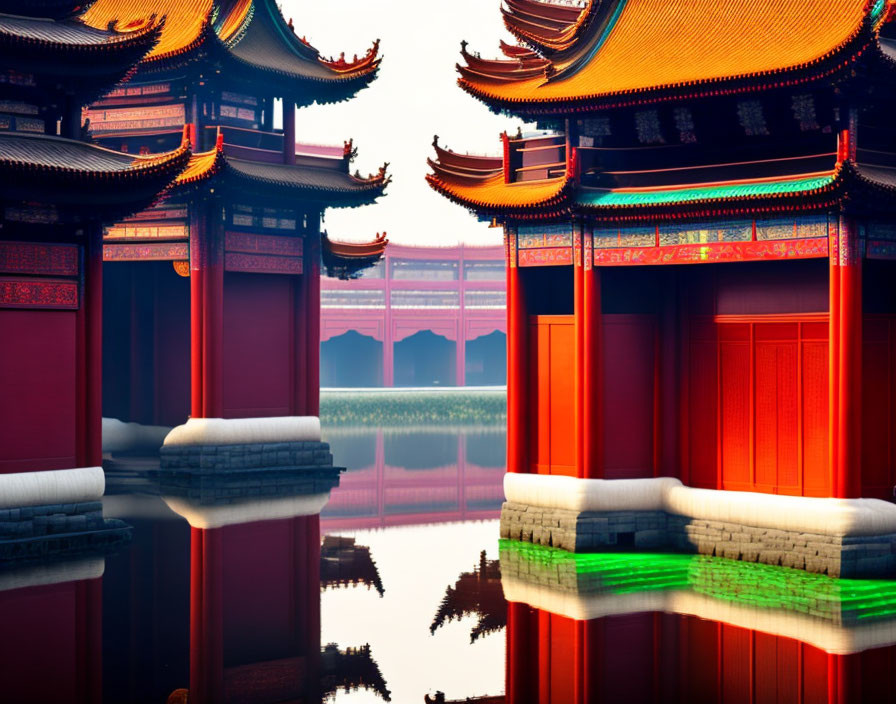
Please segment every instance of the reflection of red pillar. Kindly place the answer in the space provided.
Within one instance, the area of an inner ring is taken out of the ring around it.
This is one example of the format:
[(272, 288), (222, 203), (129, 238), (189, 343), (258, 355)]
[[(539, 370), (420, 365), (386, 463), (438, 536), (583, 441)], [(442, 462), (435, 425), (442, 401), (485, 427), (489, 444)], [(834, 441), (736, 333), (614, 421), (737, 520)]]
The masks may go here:
[(507, 603), (506, 651), (506, 679), (505, 690), (507, 694), (507, 704), (528, 704), (535, 700), (534, 695), (537, 690), (532, 681), (535, 670), (530, 659), (534, 634), (533, 632), (534, 618), (528, 605), (519, 603)]
[(84, 694), (83, 701), (99, 703), (102, 699), (102, 578), (96, 578), (79, 583), (77, 587), (77, 597), (82, 607), (77, 612), (77, 638), (78, 656), (77, 669), (81, 676), (83, 685), (79, 688)]
[(199, 704), (209, 704), (224, 701), (223, 672), (223, 634), (222, 571), (223, 562), (221, 529), (208, 530), (191, 528), (191, 597), (190, 622), (190, 701)]
[(527, 323), (526, 298), (521, 273), (517, 265), (516, 233), (507, 228), (505, 234), (508, 263), (507, 270), (507, 341), (508, 349), (507, 372), (507, 472), (528, 472), (526, 441), (528, 428), (527, 405), (527, 372), (526, 363), (527, 341)]
[(862, 348), (862, 278), (860, 245), (857, 226), (850, 217), (840, 217), (838, 238), (832, 238), (830, 289), (830, 397), (832, 493), (834, 497), (853, 498), (861, 496), (861, 400)]

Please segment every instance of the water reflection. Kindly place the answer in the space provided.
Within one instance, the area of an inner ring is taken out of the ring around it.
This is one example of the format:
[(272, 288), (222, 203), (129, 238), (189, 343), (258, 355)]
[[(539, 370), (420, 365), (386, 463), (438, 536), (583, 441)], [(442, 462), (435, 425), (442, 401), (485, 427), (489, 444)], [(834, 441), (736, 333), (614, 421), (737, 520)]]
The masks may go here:
[(503, 427), (473, 430), (441, 430), (425, 429), (413, 431), (353, 429), (349, 428), (331, 429), (325, 434), (332, 447), (336, 462), (348, 468), (322, 514), (324, 530), (355, 529), (440, 522), (492, 519), (498, 517), (503, 499), (503, 486), (505, 435)]
[(0, 572), (0, 672), (5, 700), (19, 702), (199, 703), (476, 701), (482, 704), (548, 704), (696, 702), (835, 704), (896, 700), (896, 582), (832, 579), (789, 569), (692, 555), (569, 554), (549, 548), (499, 539), (496, 518), (501, 498), (503, 436), (491, 431), (366, 432), (343, 430), (329, 434), (337, 464), (350, 465), (324, 506), (333, 477), (250, 472), (215, 479), (142, 470), (110, 476), (104, 511), (133, 525), (133, 541), (113, 555), (70, 555), (63, 550), (48, 560), (4, 564)]

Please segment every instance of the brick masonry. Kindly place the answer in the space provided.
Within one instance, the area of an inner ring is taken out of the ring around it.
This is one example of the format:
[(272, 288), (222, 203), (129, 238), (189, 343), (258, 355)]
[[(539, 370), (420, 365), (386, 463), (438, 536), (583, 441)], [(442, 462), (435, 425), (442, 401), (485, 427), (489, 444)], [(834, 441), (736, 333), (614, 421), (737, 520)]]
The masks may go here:
[(333, 465), (333, 458), (328, 443), (310, 441), (297, 442), (186, 446), (169, 446), (161, 448), (161, 461), (157, 476), (163, 494), (184, 497), (201, 504), (224, 504), (249, 500), (324, 493), (337, 486), (342, 468)]
[(22, 560), (47, 558), (59, 554), (68, 554), (82, 552), (105, 551), (126, 543), (130, 538), (131, 528), (121, 520), (103, 518), (101, 501), (68, 504), (56, 504), (4, 509), (0, 510), (0, 563)]
[(714, 521), (693, 519), (663, 512), (579, 512), (504, 502), (501, 515), (501, 537), (555, 547), (574, 552), (611, 550), (666, 549), (794, 568), (837, 577), (864, 577), (893, 575), (896, 571), (896, 534), (872, 536), (835, 536), (760, 528)]
[(309, 441), (295, 442), (230, 444), (226, 445), (173, 445), (163, 446), (160, 451), (160, 463), (161, 469), (191, 470), (210, 473), (222, 470), (249, 470), (272, 468), (333, 467), (333, 458), (328, 443)]

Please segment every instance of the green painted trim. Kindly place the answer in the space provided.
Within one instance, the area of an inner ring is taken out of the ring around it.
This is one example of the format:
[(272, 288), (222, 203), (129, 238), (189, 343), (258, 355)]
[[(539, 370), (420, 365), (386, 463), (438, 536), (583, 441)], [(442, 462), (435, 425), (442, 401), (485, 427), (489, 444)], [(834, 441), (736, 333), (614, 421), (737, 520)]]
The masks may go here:
[(828, 186), (834, 182), (835, 175), (820, 177), (806, 178), (775, 182), (710, 186), (697, 186), (689, 188), (643, 192), (626, 192), (582, 189), (576, 195), (576, 204), (588, 207), (612, 207), (660, 205), (684, 203), (707, 200), (718, 200), (782, 195), (814, 191)]

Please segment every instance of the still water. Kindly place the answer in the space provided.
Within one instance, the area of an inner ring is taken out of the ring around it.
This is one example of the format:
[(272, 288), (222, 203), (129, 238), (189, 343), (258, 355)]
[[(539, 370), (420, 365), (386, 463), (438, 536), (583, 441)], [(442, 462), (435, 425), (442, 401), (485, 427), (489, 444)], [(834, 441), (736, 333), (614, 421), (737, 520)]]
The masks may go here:
[(109, 468), (105, 513), (134, 527), (132, 543), (113, 554), (51, 563), (0, 574), (0, 621), (5, 638), (0, 649), (0, 700), (14, 702), (383, 702), (505, 702), (509, 704), (657, 703), (662, 702), (896, 702), (896, 582), (836, 580), (791, 570), (688, 555), (575, 554), (498, 539), (504, 457), (503, 430), (371, 430), (340, 428), (325, 432), (337, 464), (348, 467), (319, 516), (309, 506), (310, 489), (279, 487), (275, 493), (262, 481), (229, 487), (241, 506), (239, 511), (212, 509), (169, 495), (152, 473), (153, 458), (124, 458)]

